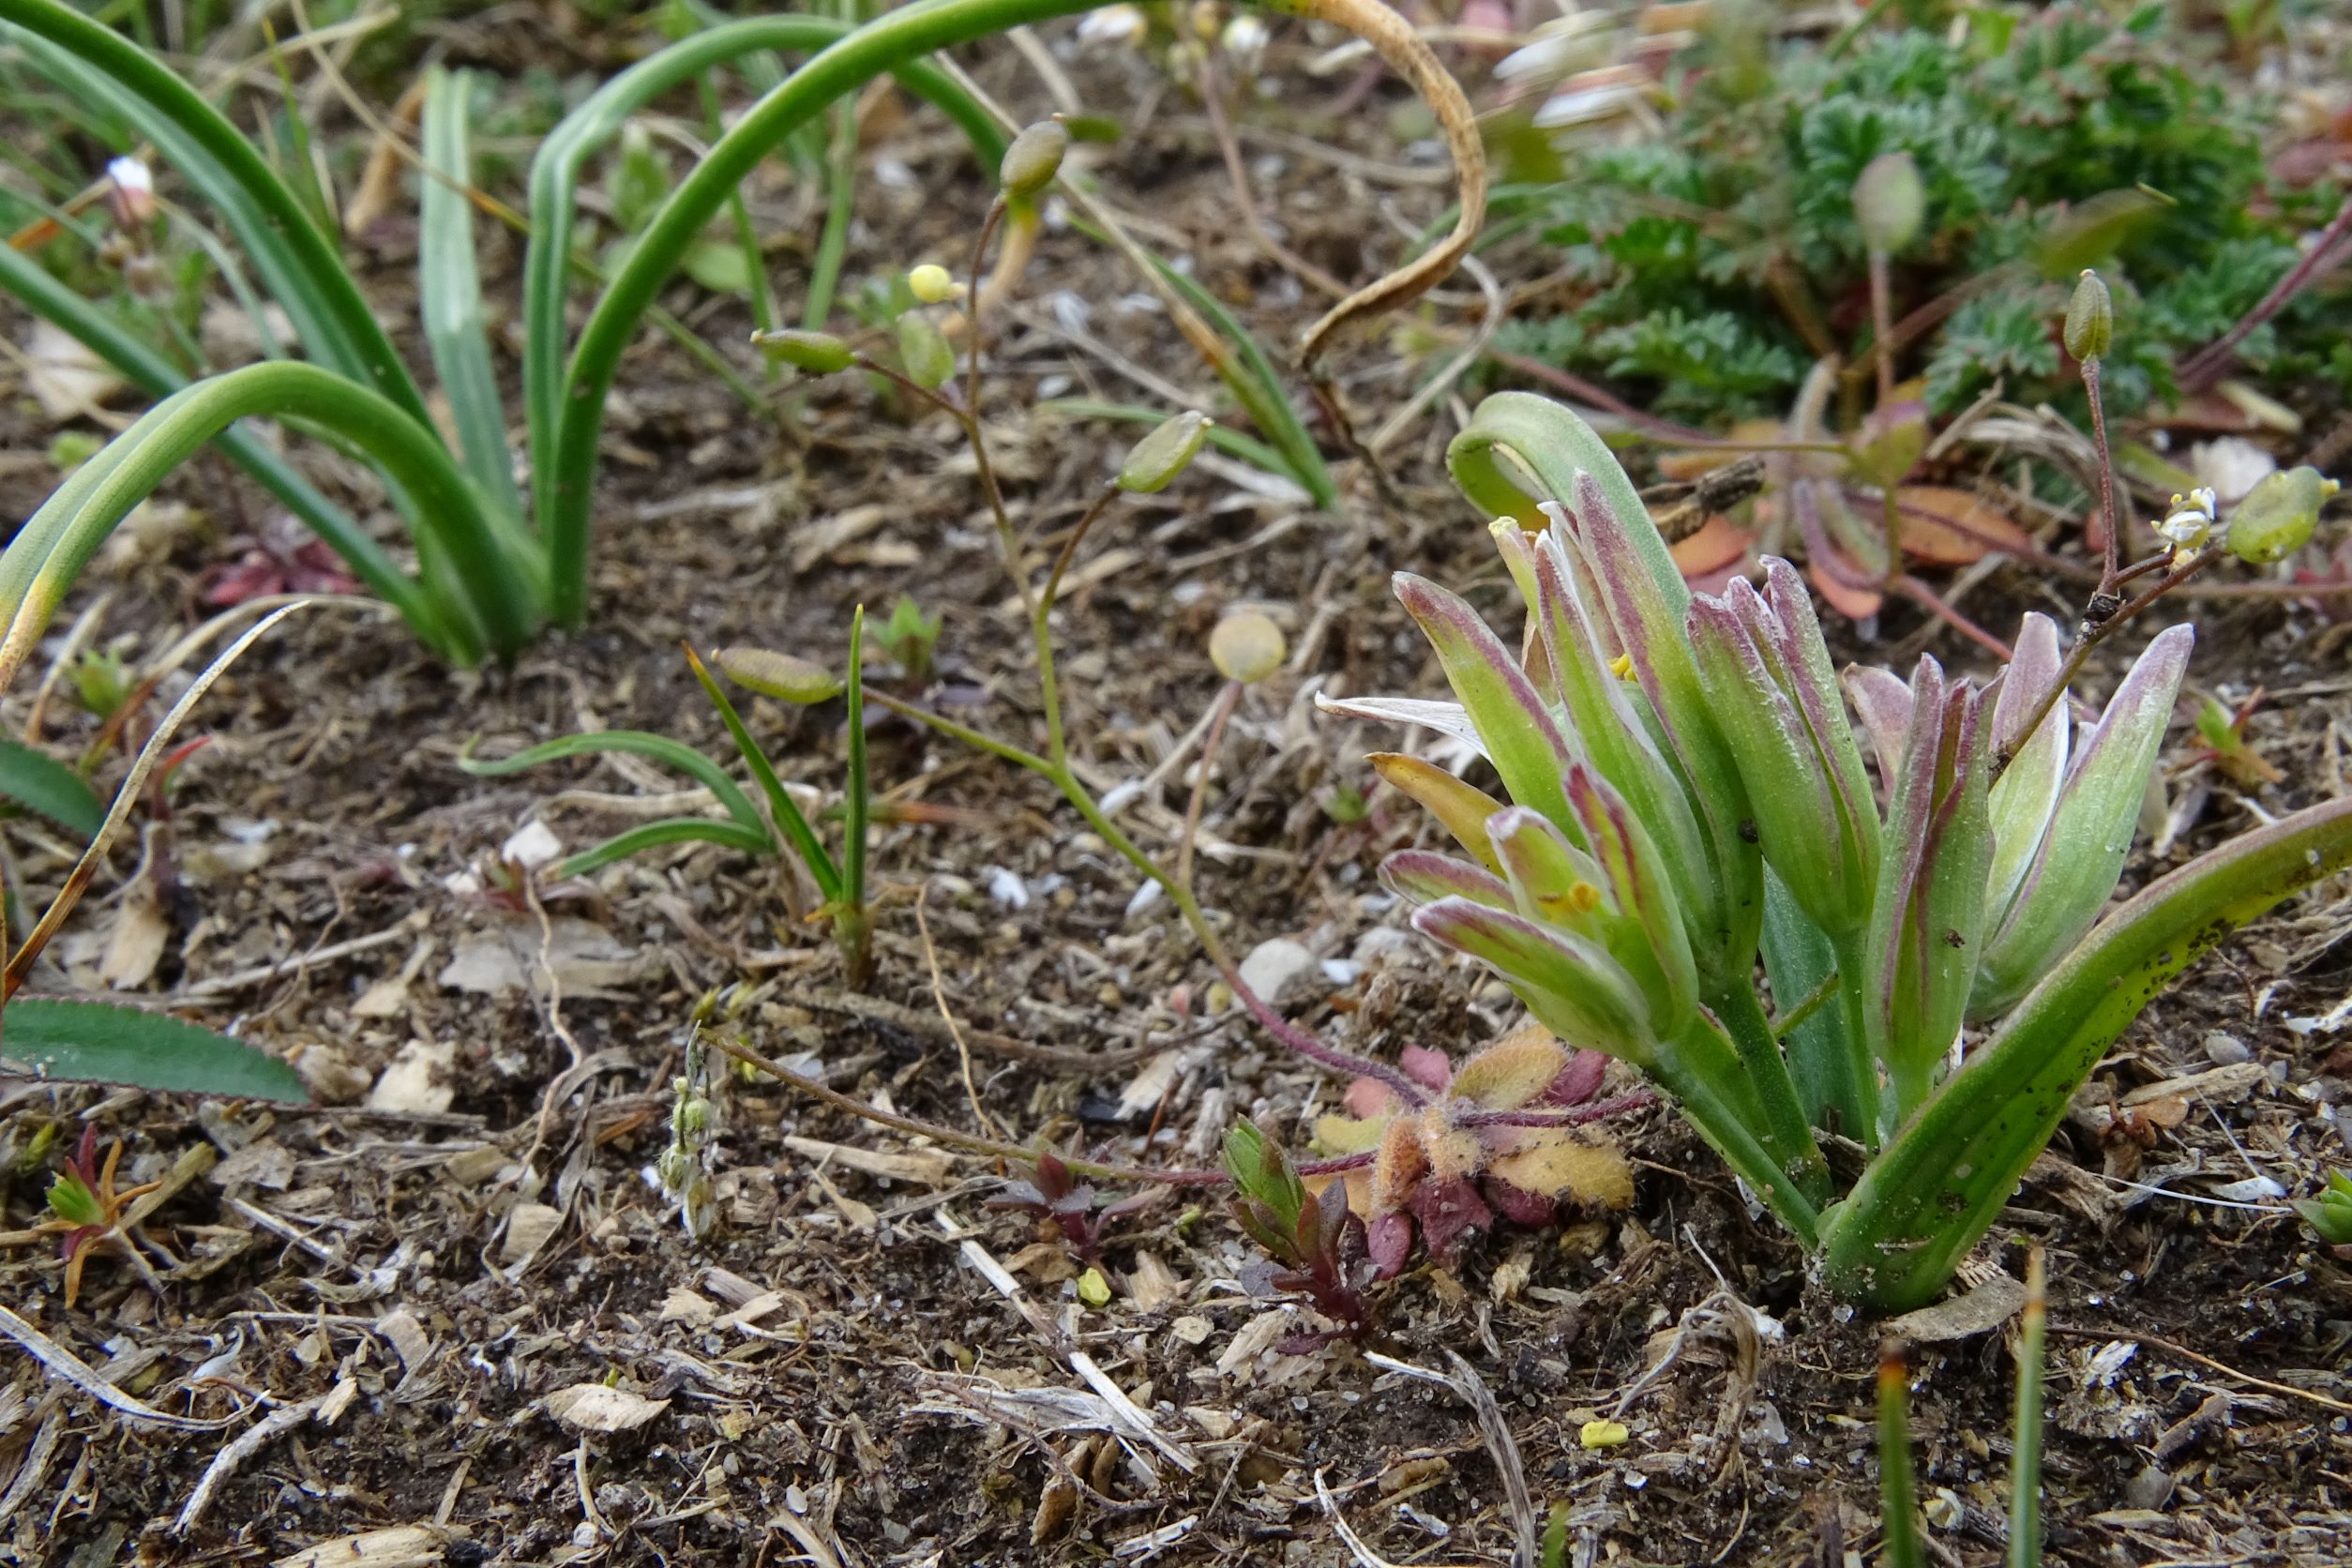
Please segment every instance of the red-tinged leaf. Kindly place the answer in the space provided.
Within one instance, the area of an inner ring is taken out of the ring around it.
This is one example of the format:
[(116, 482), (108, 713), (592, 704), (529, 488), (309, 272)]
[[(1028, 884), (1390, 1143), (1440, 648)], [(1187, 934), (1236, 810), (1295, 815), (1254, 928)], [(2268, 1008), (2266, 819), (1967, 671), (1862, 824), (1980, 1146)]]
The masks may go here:
[(1905, 486), (1895, 492), (1901, 519), (1903, 548), (1907, 558), (1932, 565), (1970, 565), (1989, 552), (2021, 553), (2034, 549), (2032, 539), (2009, 518), (1967, 490), (1932, 486)]
[(1686, 580), (1706, 579), (1742, 569), (1750, 561), (1755, 544), (1754, 534), (1719, 514), (1710, 516), (1699, 529), (1670, 547), (1675, 563)]
[(1883, 607), (1884, 596), (1876, 590), (1852, 586), (1849, 580), (1826, 568), (1817, 555), (1807, 563), (1807, 577), (1825, 601), (1849, 620), (1862, 623), (1876, 616)]
[(1366, 1227), (1366, 1252), (1380, 1278), (1392, 1277), (1401, 1271), (1410, 1258), (1413, 1233), (1411, 1220), (1403, 1212), (1376, 1215)]
[(1459, 596), (1414, 574), (1399, 573), (1395, 579), (1395, 596), (1423, 629), (1478, 735), (1479, 741), (1515, 803), (1530, 807), (1567, 829), (1572, 822), (1560, 778), (1573, 755), (1551, 713), (1514, 656)]
[(1484, 1184), (1485, 1196), (1495, 1209), (1514, 1223), (1530, 1227), (1547, 1225), (1557, 1214), (1559, 1200), (1556, 1197), (1528, 1190), (1499, 1179), (1490, 1179)]
[(1604, 1052), (1581, 1048), (1573, 1055), (1559, 1076), (1539, 1098), (1539, 1104), (1562, 1107), (1581, 1106), (1597, 1094), (1603, 1083), (1609, 1059)]
[(1387, 857), (1379, 868), (1381, 881), (1393, 893), (1419, 906), (1448, 897), (1462, 897), (1506, 911), (1519, 907), (1511, 888), (1497, 877), (1467, 862), (1429, 851), (1404, 851)]
[(1912, 697), (1910, 686), (1892, 671), (1877, 667), (1856, 665), (1847, 667), (1844, 679), (1846, 689), (1873, 746), (1884, 792), (1889, 794), (1902, 759), (1905, 738), (1911, 721)]
[(1451, 1263), (1472, 1234), (1492, 1226), (1494, 1215), (1470, 1178), (1448, 1181), (1423, 1181), (1412, 1192), (1410, 1208), (1429, 1254), (1441, 1263)]
[(1442, 1050), (1408, 1044), (1399, 1052), (1399, 1067), (1410, 1079), (1441, 1094), (1450, 1089), (1453, 1074), (1451, 1063)]

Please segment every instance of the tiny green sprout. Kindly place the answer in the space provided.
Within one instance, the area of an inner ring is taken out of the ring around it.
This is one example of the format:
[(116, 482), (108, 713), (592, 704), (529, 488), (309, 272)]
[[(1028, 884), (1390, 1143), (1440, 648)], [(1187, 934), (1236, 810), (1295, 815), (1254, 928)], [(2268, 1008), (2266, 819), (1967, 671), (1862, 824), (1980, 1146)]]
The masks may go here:
[(2316, 1199), (2297, 1200), (2294, 1205), (2314, 1232), (2330, 1244), (2337, 1246), (2352, 1245), (2352, 1177), (2341, 1170), (2330, 1172), (2327, 1185)]
[(120, 655), (112, 649), (83, 649), (70, 672), (75, 693), (83, 707), (100, 719), (112, 718), (128, 700), (132, 683)]
[(1017, 199), (1033, 197), (1054, 179), (1070, 143), (1071, 134), (1060, 121), (1051, 119), (1032, 124), (1021, 131), (1009, 145), (1000, 165), (1000, 179), (1006, 197)]
[(2080, 363), (2103, 358), (2112, 346), (2114, 312), (2111, 292), (2094, 271), (2086, 267), (2081, 273), (2065, 316), (2062, 337), (2067, 353)]
[(1287, 651), (1284, 634), (1272, 619), (1260, 611), (1242, 610), (1221, 617), (1210, 639), (1210, 657), (1222, 676), (1244, 686), (1258, 684), (1278, 670)]
[(1099, 1267), (1090, 1266), (1078, 1278), (1076, 1284), (1076, 1291), (1080, 1302), (1090, 1308), (1100, 1309), (1108, 1305), (1111, 1298), (1111, 1290), (1108, 1283)]
[(47, 1192), (48, 1208), (59, 1219), (73, 1227), (104, 1226), (108, 1221), (98, 1197), (89, 1184), (71, 1170), (56, 1175)]
[(1337, 826), (1351, 826), (1363, 822), (1369, 815), (1369, 804), (1362, 791), (1349, 781), (1341, 779), (1334, 787), (1323, 805), (1324, 813)]
[(1132, 493), (1155, 493), (1167, 488), (1198, 455), (1214, 422), (1207, 415), (1194, 409), (1169, 417), (1135, 444), (1123, 462), (1114, 482), (1118, 489)]
[(910, 269), (907, 279), (910, 291), (918, 301), (924, 304), (941, 304), (959, 297), (964, 291), (946, 268), (936, 264), (923, 264)]
[(881, 646), (900, 667), (908, 682), (919, 686), (928, 680), (934, 650), (943, 628), (943, 618), (938, 613), (926, 614), (912, 596), (900, 593), (880, 632)]
[(667, 197), (671, 185), (671, 170), (647, 128), (634, 119), (622, 128), (618, 156), (608, 183), (607, 195), (615, 222), (626, 234), (641, 229)]
[(922, 314), (911, 312), (901, 315), (897, 323), (898, 342), (905, 373), (913, 382), (927, 390), (935, 390), (948, 381), (955, 371), (954, 352), (939, 326)]
[(827, 376), (847, 369), (855, 362), (855, 354), (844, 340), (831, 334), (795, 329), (780, 329), (754, 333), (752, 341), (771, 356), (807, 373)]
[(2231, 553), (2252, 565), (2269, 565), (2284, 559), (2307, 544), (2315, 530), (2321, 508), (2342, 487), (2308, 465), (2272, 473), (2257, 483), (2233, 512), (2225, 543)]
[(1234, 1184), (1241, 1202), (1242, 1222), (1262, 1244), (1274, 1245), (1268, 1235), (1282, 1241), (1295, 1236), (1306, 1197), (1304, 1186), (1286, 1153), (1245, 1116), (1228, 1131), (1223, 1151), (1225, 1168)]
[(52, 441), (48, 453), (51, 463), (62, 474), (69, 474), (100, 450), (105, 443), (92, 432), (69, 429), (58, 431)]
[(830, 700), (844, 690), (843, 680), (829, 670), (810, 660), (779, 652), (753, 647), (731, 647), (715, 650), (710, 662), (735, 683), (758, 694), (796, 705), (810, 705)]
[(1925, 189), (1916, 164), (1908, 152), (1895, 151), (1879, 155), (1864, 167), (1854, 187), (1853, 199), (1857, 225), (1869, 249), (1892, 255), (1912, 243), (1924, 221)]

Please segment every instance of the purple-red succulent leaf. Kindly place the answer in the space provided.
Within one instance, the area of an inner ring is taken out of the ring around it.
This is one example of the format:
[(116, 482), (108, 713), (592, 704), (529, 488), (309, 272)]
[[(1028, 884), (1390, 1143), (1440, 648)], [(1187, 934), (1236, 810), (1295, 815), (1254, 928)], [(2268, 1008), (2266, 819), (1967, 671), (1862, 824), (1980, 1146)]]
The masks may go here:
[(1774, 663), (1758, 644), (1750, 617), (1741, 613), (1742, 598), (1763, 608), (1751, 590), (1735, 580), (1726, 598), (1695, 597), (1689, 612), (1689, 631), (1716, 714), (1738, 762), (1757, 843), (1799, 906), (1816, 924), (1833, 934), (1852, 931), (1867, 917), (1870, 884), (1858, 859), (1862, 848), (1841, 813), (1833, 780), (1796, 704), (1777, 680)]
[(1879, 768), (1883, 794), (1891, 795), (1893, 780), (1899, 769), (1911, 716), (1912, 701), (1910, 686), (1892, 671), (1876, 667), (1850, 664), (1844, 673), (1845, 689), (1867, 736)]
[(1749, 591), (1756, 619), (1756, 636), (1778, 669), (1780, 680), (1805, 724), (1809, 737), (1826, 767), (1841, 816), (1843, 830), (1860, 848), (1858, 859), (1875, 874), (1878, 821), (1876, 804), (1821, 630), (1802, 579), (1786, 561), (1769, 557), (1765, 563), (1765, 589), (1759, 596)]
[(2084, 936), (2104, 909), (2120, 876), (2194, 643), (2194, 630), (2184, 624), (2159, 634), (2136, 661), (2068, 770), (2039, 848), (1983, 950), (1968, 1011), (1973, 1018), (1987, 1019), (2006, 1012)]
[(2030, 611), (2023, 620), (2013, 660), (2000, 678), (1994, 712), (1994, 753), (2010, 759), (1988, 796), (1995, 847), (1987, 891), (1988, 929), (1999, 931), (2042, 847), (2059, 796), (2072, 750), (2073, 730), (2069, 701), (2062, 695), (2028, 737), (2023, 728), (2056, 685), (2061, 665), (2057, 627), (2048, 617)]
[(1516, 914), (1453, 897), (1416, 911), (1412, 925), (1431, 939), (1490, 965), (1530, 1009), (1536, 1020), (1570, 1045), (1594, 1048), (1641, 1063), (1651, 1056), (1655, 1045), (1647, 1029), (1648, 1007), (1636, 985), (1600, 943), (1564, 929), (1542, 925)]
[(1410, 1256), (1413, 1233), (1411, 1221), (1406, 1214), (1398, 1212), (1375, 1216), (1367, 1225), (1365, 1240), (1367, 1257), (1373, 1264), (1378, 1277), (1389, 1278), (1401, 1272)]
[(1531, 1227), (1545, 1226), (1556, 1217), (1559, 1210), (1559, 1197), (1530, 1191), (1497, 1178), (1488, 1178), (1484, 1183), (1485, 1195), (1495, 1210), (1515, 1224)]
[(1468, 862), (1430, 851), (1401, 851), (1384, 859), (1379, 870), (1383, 883), (1399, 897), (1421, 906), (1447, 897), (1460, 897), (1511, 911), (1519, 908), (1512, 888), (1499, 878)]
[(1888, 1064), (1907, 1114), (1931, 1085), (1935, 1064), (1957, 1038), (1983, 944), (1985, 884), (1992, 854), (1987, 793), (1989, 702), (1966, 682), (1947, 683), (1933, 657), (1922, 656), (1912, 685), (1914, 712), (1888, 819), (1887, 844), (1865, 952), (1865, 1024), (1874, 1053)]
[(1650, 1006), (1650, 1032), (1660, 1039), (1679, 1034), (1698, 1003), (1698, 978), (1677, 895), (1654, 843), (1626, 801), (1587, 767), (1573, 767), (1566, 781), (1572, 808), (1577, 812), (1594, 860), (1600, 867), (1616, 917), (1603, 924), (1602, 936), (1611, 954), (1641, 988)]
[(1605, 873), (1591, 856), (1572, 845), (1559, 828), (1539, 813), (1523, 807), (1513, 807), (1496, 814), (1489, 822), (1489, 833), (1513, 900), (1508, 906), (1536, 921), (1561, 926), (1598, 940), (1604, 917), (1616, 912)]
[(1709, 842), (1675, 767), (1662, 755), (1634, 703), (1640, 694), (1611, 669), (1593, 632), (1598, 615), (1576, 584), (1575, 556), (1562, 527), (1547, 531), (1536, 548), (1537, 619), (1569, 717), (1594, 770), (1622, 796), (1649, 833), (1674, 889), (1688, 942), (1699, 953), (1720, 946), (1731, 923), (1724, 905), (1724, 882), (1713, 862)]
[(1395, 578), (1395, 595), (1422, 628), (1514, 803), (1534, 808), (1572, 834), (1574, 830), (1560, 779), (1574, 756), (1567, 738), (1524, 671), (1475, 612), (1455, 594), (1408, 572)]

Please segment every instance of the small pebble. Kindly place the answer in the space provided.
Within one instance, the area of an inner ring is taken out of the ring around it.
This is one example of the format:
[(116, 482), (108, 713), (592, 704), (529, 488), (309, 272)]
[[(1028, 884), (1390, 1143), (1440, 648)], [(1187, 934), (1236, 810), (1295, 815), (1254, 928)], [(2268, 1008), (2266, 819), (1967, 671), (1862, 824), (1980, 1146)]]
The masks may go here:
[(2216, 1065), (2232, 1065), (2249, 1061), (2253, 1053), (2247, 1046), (2228, 1033), (2216, 1031), (2207, 1033), (2203, 1041), (2206, 1053)]

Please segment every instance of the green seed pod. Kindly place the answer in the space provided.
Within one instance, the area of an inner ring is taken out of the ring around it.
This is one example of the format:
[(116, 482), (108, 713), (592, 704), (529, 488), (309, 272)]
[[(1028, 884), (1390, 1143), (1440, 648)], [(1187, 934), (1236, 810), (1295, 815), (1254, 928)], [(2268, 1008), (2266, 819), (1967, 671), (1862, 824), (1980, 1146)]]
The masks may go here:
[(752, 341), (770, 355), (800, 370), (818, 375), (833, 374), (849, 368), (855, 362), (854, 353), (843, 339), (827, 333), (790, 329), (754, 333)]
[(1119, 489), (1133, 493), (1157, 493), (1174, 480), (1199, 452), (1213, 421), (1206, 414), (1191, 410), (1167, 419), (1130, 448), (1114, 481)]
[(2062, 336), (2066, 351), (2078, 361), (2088, 361), (2103, 357), (2111, 344), (2113, 334), (2113, 304), (2110, 291), (2093, 270), (2083, 269), (2066, 313)]
[(1924, 219), (1925, 191), (1917, 166), (1908, 152), (1883, 153), (1864, 167), (1853, 188), (1853, 201), (1857, 224), (1866, 244), (1872, 250), (1889, 254), (1901, 250), (1917, 236)]
[(2251, 564), (2267, 565), (2284, 559), (2308, 542), (2314, 532), (2321, 507), (2340, 488), (2337, 481), (2324, 477), (2314, 467), (2306, 466), (2273, 473), (2258, 482), (2240, 503), (2231, 518), (2225, 546), (2237, 557)]
[(808, 705), (826, 701), (843, 691), (843, 681), (826, 668), (797, 656), (755, 647), (733, 647), (715, 650), (709, 661), (733, 681), (754, 692), (796, 705)]
[(962, 290), (946, 267), (935, 264), (924, 264), (912, 268), (908, 275), (909, 289), (917, 300), (926, 304), (939, 304), (959, 296)]
[(1279, 667), (1287, 651), (1284, 635), (1272, 618), (1256, 611), (1239, 611), (1223, 616), (1213, 630), (1209, 647), (1212, 663), (1225, 678), (1247, 686), (1264, 680)]
[(927, 317), (913, 311), (900, 316), (897, 324), (898, 343), (907, 377), (927, 389), (935, 389), (952, 378), (955, 367), (955, 354), (942, 331)]
[(1011, 143), (1000, 165), (1000, 180), (1007, 198), (1023, 198), (1035, 195), (1055, 177), (1071, 140), (1068, 130), (1057, 120), (1045, 120), (1027, 127)]

